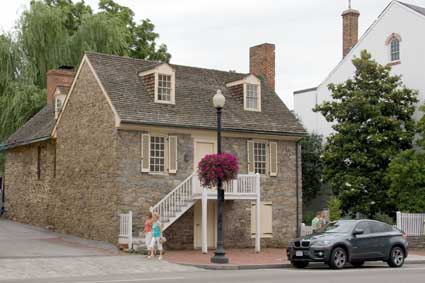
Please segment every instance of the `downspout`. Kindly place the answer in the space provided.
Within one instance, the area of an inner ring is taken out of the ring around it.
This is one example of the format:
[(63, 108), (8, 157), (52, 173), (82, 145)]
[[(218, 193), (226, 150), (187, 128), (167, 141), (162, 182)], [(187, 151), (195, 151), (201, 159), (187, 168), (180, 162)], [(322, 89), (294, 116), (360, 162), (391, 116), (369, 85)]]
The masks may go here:
[(296, 157), (296, 234), (298, 238), (300, 235), (300, 231), (299, 212), (299, 206), (300, 208), (299, 199), (299, 144), (300, 140), (299, 139), (296, 143), (296, 151), (295, 149)]

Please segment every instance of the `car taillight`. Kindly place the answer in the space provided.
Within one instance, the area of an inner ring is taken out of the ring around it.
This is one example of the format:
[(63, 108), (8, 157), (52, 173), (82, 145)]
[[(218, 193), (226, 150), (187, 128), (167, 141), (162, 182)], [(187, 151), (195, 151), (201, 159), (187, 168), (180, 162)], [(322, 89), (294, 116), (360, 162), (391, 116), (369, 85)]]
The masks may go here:
[(407, 240), (407, 235), (404, 231), (402, 234), (402, 237)]

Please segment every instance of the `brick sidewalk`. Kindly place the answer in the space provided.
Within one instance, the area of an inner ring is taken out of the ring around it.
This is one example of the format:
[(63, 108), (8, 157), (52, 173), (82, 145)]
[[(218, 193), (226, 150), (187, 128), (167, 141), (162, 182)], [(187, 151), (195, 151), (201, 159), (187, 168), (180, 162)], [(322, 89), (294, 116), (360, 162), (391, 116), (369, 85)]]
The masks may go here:
[[(289, 263), (286, 258), (286, 249), (275, 249), (271, 248), (269, 249), (263, 249), (260, 254), (255, 253), (254, 249), (227, 249), (226, 254), (229, 258), (229, 265), (272, 265), (285, 264)], [(167, 261), (175, 263), (184, 264), (209, 265), (211, 264), (210, 259), (214, 254), (214, 250), (209, 251), (208, 254), (202, 254), (200, 250), (188, 250), (186, 251), (167, 251), (164, 257)]]
[[(254, 249), (227, 249), (226, 254), (229, 258), (229, 262), (228, 266), (276, 266), (289, 264), (289, 262), (286, 258), (286, 249), (275, 249), (272, 248), (268, 249), (264, 249), (258, 254), (254, 252)], [(200, 250), (184, 250), (180, 251), (167, 251), (164, 257), (166, 261), (173, 263), (202, 266), (222, 266), (218, 264), (212, 264), (209, 259), (214, 255), (214, 250), (210, 250), (207, 254), (202, 254)], [(406, 259), (425, 261), (425, 250), (416, 250), (418, 249), (409, 251), (409, 257)]]

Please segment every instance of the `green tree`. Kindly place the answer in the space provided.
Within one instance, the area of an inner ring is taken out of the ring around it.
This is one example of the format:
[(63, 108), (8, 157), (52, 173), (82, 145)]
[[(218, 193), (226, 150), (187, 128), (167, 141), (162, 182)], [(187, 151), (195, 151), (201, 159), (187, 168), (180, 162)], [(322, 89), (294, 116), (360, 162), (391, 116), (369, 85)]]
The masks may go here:
[[(70, 0), (46, 0), (42, 1), (31, 1), (30, 8), (22, 13), (15, 30), (0, 35), (0, 60), (1, 64), (0, 73), (0, 144), (11, 134), (43, 107), (45, 103), (46, 74), (48, 70), (64, 65), (71, 65), (76, 66), (85, 51), (99, 52), (145, 59), (169, 61), (170, 56), (165, 45), (156, 46), (156, 42), (160, 36), (154, 31), (154, 26), (148, 19), (142, 20), (138, 25), (134, 20), (134, 14), (132, 10), (111, 0), (100, 0), (99, 5), (99, 11), (94, 13), (90, 6), (83, 1), (77, 2)], [(4, 158), (0, 152), (0, 175), (2, 174)]]
[[(391, 162), (388, 169), (386, 177), (390, 187), (388, 194), (390, 198), (394, 198), (396, 207), (399, 211), (412, 212), (412, 213), (425, 211), (425, 154), (423, 151), (407, 150), (402, 152), (395, 158)], [(423, 149), (425, 149), (425, 116), (422, 117), (417, 124), (417, 131), (419, 135), (416, 141), (417, 145)], [(420, 111), (425, 112), (425, 106), (422, 106)]]
[(392, 158), (402, 151), (411, 148), (415, 131), (415, 124), (412, 116), (415, 110), (414, 104), (417, 100), (417, 92), (402, 86), (401, 77), (390, 75), (390, 66), (382, 66), (372, 59), (370, 54), (364, 50), (359, 58), (352, 59), (355, 70), (354, 78), (340, 84), (330, 84), (329, 88), (332, 93), (333, 102), (325, 102), (317, 106), (315, 110), (321, 112), (328, 122), (334, 122), (333, 128), (336, 132), (329, 136), (323, 153), (324, 171), (324, 181), (330, 185), (334, 192), (342, 202), (342, 209), (353, 214), (358, 211), (371, 217), (379, 212), (386, 213), (391, 212), (394, 204), (388, 197), (389, 185), (384, 179), (387, 168)]
[(302, 175), (303, 197), (303, 203), (305, 204), (309, 202), (316, 197), (321, 188), (322, 184), (322, 178), (323, 164), (321, 159), (322, 151), (322, 136), (315, 134), (310, 134), (305, 137), (300, 142), (302, 150), (301, 149), (302, 157)]

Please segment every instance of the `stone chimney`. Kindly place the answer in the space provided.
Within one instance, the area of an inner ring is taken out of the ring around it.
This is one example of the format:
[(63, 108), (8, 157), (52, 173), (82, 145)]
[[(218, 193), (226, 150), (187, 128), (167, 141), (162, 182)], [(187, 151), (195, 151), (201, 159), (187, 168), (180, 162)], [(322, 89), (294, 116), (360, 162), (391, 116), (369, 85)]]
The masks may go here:
[(75, 74), (74, 68), (65, 66), (66, 67), (61, 67), (58, 69), (49, 70), (47, 73), (47, 103), (49, 104), (53, 104), (54, 102), (54, 95), (55, 91), (58, 86), (69, 87), (70, 87), (73, 81)]
[(275, 44), (265, 43), (250, 48), (250, 73), (251, 73), (257, 76), (262, 76), (266, 80), (268, 85), (271, 90), (275, 91)]
[(351, 49), (358, 41), (358, 28), (360, 12), (356, 10), (351, 8), (351, 2), (348, 10), (346, 10), (342, 13), (343, 23), (343, 57), (345, 57)]

